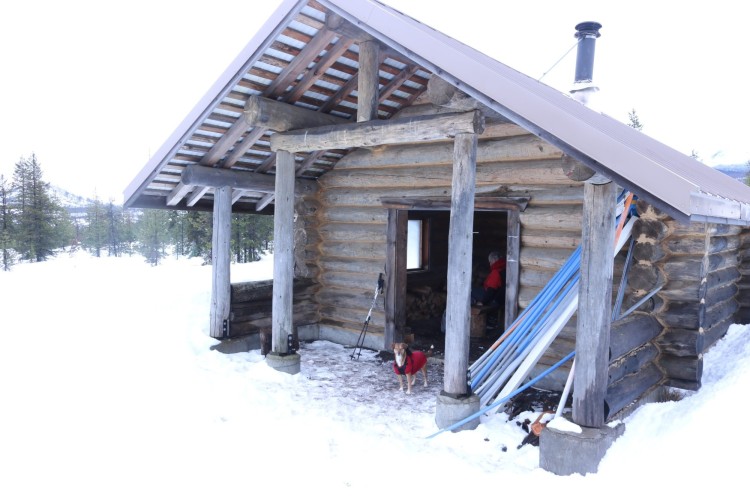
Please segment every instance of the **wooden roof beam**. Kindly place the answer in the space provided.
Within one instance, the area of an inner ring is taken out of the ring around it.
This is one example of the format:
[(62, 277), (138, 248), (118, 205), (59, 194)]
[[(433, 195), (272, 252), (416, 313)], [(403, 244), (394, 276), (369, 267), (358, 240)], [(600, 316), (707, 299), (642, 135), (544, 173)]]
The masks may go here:
[(178, 204), (190, 191), (194, 187), (185, 185), (183, 182), (179, 182), (169, 195), (166, 200), (166, 206), (174, 206)]
[(481, 134), (484, 129), (484, 118), (481, 112), (475, 110), (463, 113), (454, 113), (387, 120), (375, 120), (353, 124), (334, 125), (274, 134), (271, 138), (271, 149), (275, 151), (284, 150), (292, 152), (356, 148), (392, 144), (414, 143), (452, 138), (461, 133), (472, 133)]
[[(186, 185), (218, 188), (227, 186), (237, 190), (255, 191), (260, 193), (273, 194), (275, 190), (275, 176), (250, 172), (243, 172), (230, 169), (222, 169), (193, 165), (189, 165), (183, 173), (182, 182)], [(300, 196), (313, 193), (317, 190), (317, 182), (304, 179), (298, 179), (296, 183), (296, 194)]]

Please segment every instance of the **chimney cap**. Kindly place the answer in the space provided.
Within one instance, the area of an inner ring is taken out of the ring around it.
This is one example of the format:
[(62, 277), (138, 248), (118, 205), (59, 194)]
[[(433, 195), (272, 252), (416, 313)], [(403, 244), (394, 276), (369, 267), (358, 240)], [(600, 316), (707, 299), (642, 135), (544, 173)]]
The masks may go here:
[(582, 22), (576, 25), (575, 28), (577, 30), (574, 36), (580, 39), (589, 36), (593, 36), (597, 38), (601, 36), (599, 30), (602, 26), (600, 23), (592, 21), (588, 21), (586, 22)]

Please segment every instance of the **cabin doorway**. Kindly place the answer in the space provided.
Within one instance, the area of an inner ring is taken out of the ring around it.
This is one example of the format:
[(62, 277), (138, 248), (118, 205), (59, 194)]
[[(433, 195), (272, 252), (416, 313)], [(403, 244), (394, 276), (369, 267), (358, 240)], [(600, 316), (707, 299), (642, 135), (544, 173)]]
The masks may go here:
[[(391, 220), (399, 229), (388, 231), (397, 242), (391, 255), (394, 274), (392, 284), (393, 324), (396, 331), (394, 336), (411, 340), (418, 347), (433, 345), (441, 351), (445, 342), (444, 326), (442, 322), (446, 304), (447, 290), (448, 251), (450, 210), (393, 210)], [(490, 269), (487, 257), (492, 250), (499, 251), (502, 257), (508, 258), (509, 222), (518, 221), (517, 213), (505, 210), (476, 210), (474, 214), (472, 267), (472, 286), (481, 286)], [(472, 350), (482, 348), (483, 342), (492, 343), (496, 338), (495, 332), (504, 330), (506, 319), (505, 302), (491, 312), (494, 316), (494, 331), (481, 324), (481, 331), (473, 324), (472, 333)], [(518, 234), (516, 230), (511, 229), (510, 234)], [(504, 284), (507, 293), (507, 278)], [(483, 311), (486, 320), (487, 311)], [(514, 284), (511, 289), (518, 289)], [(386, 316), (392, 312), (387, 310)]]

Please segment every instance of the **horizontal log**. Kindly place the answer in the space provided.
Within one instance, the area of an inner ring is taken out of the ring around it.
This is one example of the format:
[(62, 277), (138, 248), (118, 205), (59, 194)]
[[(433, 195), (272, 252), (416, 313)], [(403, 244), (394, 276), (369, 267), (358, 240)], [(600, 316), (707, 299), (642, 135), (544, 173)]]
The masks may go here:
[(327, 255), (320, 258), (318, 262), (319, 267), (322, 273), (333, 272), (353, 272), (373, 276), (373, 288), (378, 274), (384, 270), (384, 261), (377, 259), (349, 258), (340, 258)]
[[(404, 210), (439, 210), (450, 211), (452, 206), (452, 200), (450, 196), (438, 197), (434, 196), (426, 197), (405, 197), (385, 197), (381, 198), (381, 204), (386, 207)], [(528, 198), (517, 198), (490, 196), (478, 196), (474, 198), (474, 210), (513, 210), (524, 211), (528, 203)]]
[[(354, 331), (360, 331), (370, 309), (351, 309), (335, 305), (323, 304), (320, 308), (320, 315), (321, 321), (329, 322), (333, 321), (344, 327), (346, 325)], [(375, 329), (384, 330), (385, 322), (384, 314), (382, 310), (373, 309), (368, 326), (368, 331), (370, 327)]]
[(673, 219), (669, 219), (665, 222), (670, 229), (670, 234), (674, 235), (678, 237), (690, 235), (699, 236), (703, 236), (707, 234), (711, 236), (736, 235), (742, 230), (741, 226), (726, 224), (719, 224), (695, 222), (688, 224), (684, 224)]
[(256, 127), (263, 127), (278, 132), (307, 128), (343, 124), (351, 121), (334, 115), (323, 113), (284, 102), (255, 95), (248, 97), (243, 116), (248, 126)]
[(632, 257), (637, 261), (643, 261), (651, 263), (655, 263), (668, 255), (661, 244), (652, 240), (642, 241), (637, 240), (633, 247)]
[[(717, 287), (724, 284), (736, 282), (740, 277), (739, 270), (735, 267), (726, 267), (726, 268), (711, 272), (706, 278), (706, 286), (709, 288)], [(687, 279), (682, 280), (671, 277), (664, 287), (661, 293), (674, 290), (681, 288), (688, 289), (694, 286), (697, 294), (699, 283), (695, 276), (692, 276)]]
[(388, 210), (380, 205), (368, 207), (360, 207), (353, 211), (350, 207), (334, 206), (325, 206), (320, 209), (317, 215), (321, 223), (332, 222), (348, 223), (379, 224), (387, 223), (387, 216)]
[(328, 223), (319, 226), (318, 231), (321, 236), (327, 243), (334, 242), (384, 242), (385, 238), (386, 224), (340, 224)]
[(570, 256), (572, 252), (566, 249), (557, 249), (551, 248), (547, 249), (539, 248), (521, 248), (519, 261), (522, 269), (529, 267), (547, 269), (551, 269), (556, 271), (562, 267), (565, 262)]
[[(334, 170), (340, 170), (350, 168), (372, 168), (417, 166), (422, 165), (453, 165), (453, 145), (450, 141), (421, 144), (415, 144), (379, 147), (370, 149), (358, 149), (343, 157), (336, 165)], [(477, 158), (478, 171), (484, 163), (515, 162), (529, 160), (560, 159), (562, 154), (560, 150), (533, 135), (527, 135), (493, 140), (482, 140), (478, 141)]]
[(665, 378), (662, 384), (665, 387), (675, 388), (680, 389), (692, 391), (698, 391), (702, 386), (701, 382), (681, 380), (679, 379)]
[(635, 312), (621, 320), (611, 323), (609, 359), (614, 360), (650, 342), (658, 336), (662, 331), (662, 327), (655, 317), (649, 314)]
[[(699, 279), (701, 275), (705, 273), (703, 257), (697, 256), (676, 256), (672, 255), (667, 261), (657, 264), (663, 271), (669, 280), (689, 280), (690, 278)], [(708, 272), (714, 271), (729, 267), (736, 267), (737, 258), (735, 253), (728, 252), (728, 253), (713, 254), (708, 257)]]
[(354, 258), (361, 257), (367, 259), (383, 259), (383, 263), (386, 256), (385, 245), (385, 235), (382, 242), (325, 242), (319, 247), (322, 254), (340, 258)]
[(650, 363), (653, 363), (659, 355), (659, 349), (654, 345), (649, 343), (636, 350), (632, 351), (610, 364), (608, 372), (608, 384), (611, 385), (618, 382), (628, 376), (634, 375)]
[(696, 308), (695, 303), (689, 303), (673, 302), (666, 304), (663, 309), (659, 312), (659, 318), (662, 323), (672, 328), (692, 329), (707, 328), (723, 320), (728, 317), (733, 317), (738, 307), (737, 303), (734, 299), (730, 299), (706, 309), (701, 322), (698, 308)]
[[(272, 300), (265, 300), (252, 303), (245, 303), (231, 308), (232, 320), (236, 322), (255, 321), (265, 318), (270, 318), (272, 315)], [(293, 310), (298, 312), (303, 311), (317, 311), (318, 306), (317, 302), (313, 297), (306, 299), (302, 299), (295, 297), (293, 303)]]
[(391, 144), (400, 144), (436, 140), (452, 137), (462, 133), (481, 134), (484, 127), (484, 119), (481, 113), (477, 111), (387, 120), (374, 120), (358, 123), (326, 126), (274, 134), (270, 141), (272, 151), (284, 150), (292, 152), (368, 147)]
[[(519, 214), (521, 223), (522, 233), (527, 230), (532, 229), (538, 230), (543, 229), (557, 230), (580, 231), (582, 222), (582, 205), (573, 205), (552, 207), (530, 207), (524, 212)], [(535, 197), (532, 196), (532, 200), (536, 201)]]
[[(238, 303), (266, 299), (272, 297), (273, 291), (273, 280), (262, 280), (262, 281), (231, 283), (231, 299), (232, 303)], [(314, 280), (306, 278), (295, 278), (293, 282), (293, 289), (294, 293), (298, 294), (303, 291), (310, 290), (313, 292), (318, 288), (317, 284)]]
[(738, 238), (730, 236), (720, 236), (710, 238), (707, 247), (704, 235), (700, 237), (684, 237), (680, 238), (674, 237), (670, 237), (663, 242), (663, 246), (672, 254), (686, 254), (701, 255), (705, 253), (713, 254), (728, 250), (735, 251), (739, 248), (739, 242)]
[(575, 250), (581, 242), (581, 233), (580, 229), (576, 231), (557, 231), (549, 229), (538, 229), (530, 227), (521, 232), (521, 243), (522, 247), (552, 248), (559, 248), (571, 251)]
[(688, 303), (689, 302), (699, 303), (702, 299), (709, 303), (716, 303), (737, 295), (738, 289), (736, 283), (720, 283), (719, 286), (708, 288), (701, 292), (700, 282), (696, 282), (690, 285), (681, 282), (682, 286), (677, 286), (673, 287), (671, 282), (669, 288), (664, 288), (659, 292), (660, 296), (671, 301)]
[(699, 356), (695, 357), (680, 357), (668, 355), (662, 355), (659, 361), (659, 363), (667, 378), (684, 380), (692, 382), (700, 382), (702, 377), (703, 369), (703, 358)]
[[(387, 188), (378, 189), (336, 188), (324, 189), (319, 195), (319, 199), (324, 205), (333, 206), (363, 207), (372, 206), (382, 206), (383, 198), (391, 198), (395, 196), (409, 198), (434, 198), (441, 199), (452, 192), (449, 187), (423, 187), (415, 184), (410, 190)], [(485, 196), (503, 196), (511, 198), (523, 198), (529, 195), (507, 193), (500, 187), (496, 185), (489, 185), (485, 186), (478, 186), (475, 191), (476, 197)]]
[[(275, 193), (275, 176), (231, 169), (207, 167), (196, 165), (188, 165), (182, 173), (182, 183), (188, 186), (229, 187), (236, 189), (252, 191), (263, 193)], [(300, 196), (310, 195), (316, 192), (318, 187), (315, 181), (298, 178), (295, 181), (295, 195)]]
[[(319, 179), (320, 185), (325, 188), (333, 187), (402, 188), (411, 188), (417, 178), (420, 185), (426, 187), (450, 187), (452, 182), (452, 164), (434, 165), (425, 163), (418, 166), (345, 169), (334, 168)], [(549, 160), (533, 160), (485, 163), (477, 165), (476, 176), (477, 185), (491, 184), (516, 185), (534, 185), (541, 186), (556, 185), (575, 186), (559, 174), (559, 161), (555, 159)]]
[(630, 404), (635, 402), (645, 394), (655, 387), (659, 385), (663, 378), (662, 373), (654, 363), (650, 363), (634, 374), (623, 378), (608, 387), (604, 402), (605, 408), (605, 420), (609, 420), (617, 415), (622, 410)]

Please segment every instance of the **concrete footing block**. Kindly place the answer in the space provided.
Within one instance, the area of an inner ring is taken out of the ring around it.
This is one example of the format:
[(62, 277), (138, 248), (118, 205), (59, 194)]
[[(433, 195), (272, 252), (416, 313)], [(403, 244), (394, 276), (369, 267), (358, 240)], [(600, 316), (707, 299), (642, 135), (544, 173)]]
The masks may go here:
[(269, 366), (279, 371), (291, 374), (296, 374), (300, 372), (300, 355), (296, 353), (292, 354), (283, 354), (271, 352), (266, 357), (266, 361)]
[[(621, 422), (611, 426), (606, 425), (600, 428), (579, 427), (574, 424), (562, 426), (545, 427), (540, 436), (539, 444), (540, 452), (540, 468), (558, 475), (564, 475), (596, 473), (600, 462), (613, 442), (625, 432), (625, 425)], [(561, 427), (573, 429), (580, 429), (581, 433), (574, 430), (561, 430)]]
[[(458, 397), (441, 393), (437, 398), (435, 422), (441, 430), (455, 424), (476, 413), (480, 410), (480, 400), (478, 396), (473, 394), (466, 396)], [(465, 430), (474, 430), (479, 424), (479, 416), (465, 423), (453, 430), (455, 432)]]

